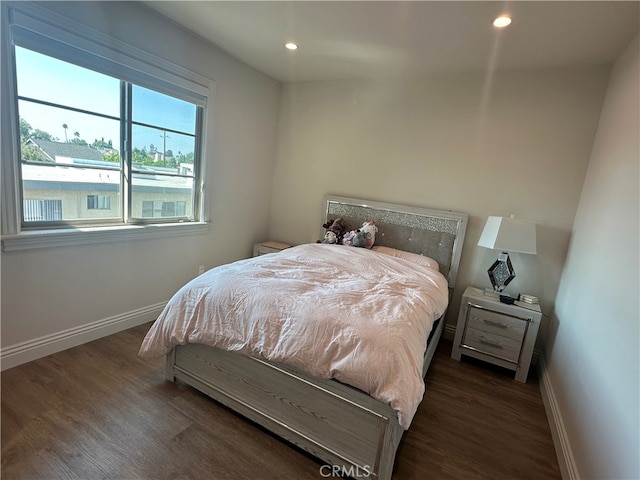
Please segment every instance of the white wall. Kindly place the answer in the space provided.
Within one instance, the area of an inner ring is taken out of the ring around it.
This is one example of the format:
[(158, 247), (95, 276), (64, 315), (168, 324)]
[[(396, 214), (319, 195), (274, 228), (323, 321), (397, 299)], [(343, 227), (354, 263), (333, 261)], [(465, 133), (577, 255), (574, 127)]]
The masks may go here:
[(556, 313), (551, 322), (547, 347), (548, 376), (558, 404), (579, 477), (585, 479), (640, 479), (640, 413), (639, 389), (640, 375), (639, 252), (640, 232), (639, 228), (640, 128), (639, 114), (640, 64), (639, 40), (637, 36), (615, 65), (611, 75), (572, 232), (570, 247), (558, 290)]
[(502, 73), (489, 78), (481, 74), (459, 74), (408, 81), (353, 81), (286, 84), (283, 90), (269, 237), (296, 243), (315, 241), (320, 233), (321, 200), (325, 193), (466, 212), (471, 216), (448, 324), (455, 323), (461, 293), (467, 285), (490, 286), (486, 271), (498, 254), (476, 245), (487, 216), (512, 214), (538, 223), (538, 256), (511, 255), (518, 276), (506, 290), (511, 293), (526, 292), (540, 296), (547, 316), (554, 309), (554, 299), (605, 90), (609, 68), (596, 68)]
[(42, 6), (99, 31), (182, 66), (215, 81), (214, 124), (211, 131), (214, 147), (206, 159), (211, 181), (207, 188), (212, 224), (209, 234), (78, 247), (55, 248), (2, 254), (2, 348), (6, 347), (114, 317), (166, 301), (187, 280), (195, 276), (199, 265), (210, 267), (250, 255), (253, 242), (266, 238), (271, 190), (270, 180), (275, 159), (277, 115), (280, 92), (279, 83), (259, 73), (162, 17), (138, 2), (43, 2)]

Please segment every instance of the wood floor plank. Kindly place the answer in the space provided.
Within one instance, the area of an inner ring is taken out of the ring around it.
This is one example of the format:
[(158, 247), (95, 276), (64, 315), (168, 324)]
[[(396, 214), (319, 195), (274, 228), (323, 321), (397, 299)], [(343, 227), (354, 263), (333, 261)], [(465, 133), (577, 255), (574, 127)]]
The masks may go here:
[[(321, 479), (320, 462), (189, 387), (164, 381), (164, 359), (142, 360), (136, 354), (149, 324), (138, 327), (2, 372), (1, 381), (1, 475), (4, 480), (59, 479), (266, 479)], [(535, 372), (526, 384), (515, 382), (511, 374), (475, 361), (456, 362), (450, 359), (451, 342), (442, 341), (427, 376), (427, 391), (412, 424), (400, 445), (393, 480), (524, 479), (561, 479)]]

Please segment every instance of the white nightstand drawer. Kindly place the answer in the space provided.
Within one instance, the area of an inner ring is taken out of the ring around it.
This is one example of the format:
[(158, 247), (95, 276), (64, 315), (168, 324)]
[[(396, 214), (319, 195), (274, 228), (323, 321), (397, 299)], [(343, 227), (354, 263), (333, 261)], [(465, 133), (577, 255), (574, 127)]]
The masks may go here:
[(527, 325), (527, 320), (504, 314), (499, 314), (495, 312), (470, 305), (469, 309), (468, 327), (505, 337), (513, 339), (519, 342), (523, 339)]
[(497, 357), (514, 363), (518, 363), (522, 341), (516, 340), (497, 335), (484, 331), (473, 328), (467, 328), (463, 342), (463, 346), (467, 346)]

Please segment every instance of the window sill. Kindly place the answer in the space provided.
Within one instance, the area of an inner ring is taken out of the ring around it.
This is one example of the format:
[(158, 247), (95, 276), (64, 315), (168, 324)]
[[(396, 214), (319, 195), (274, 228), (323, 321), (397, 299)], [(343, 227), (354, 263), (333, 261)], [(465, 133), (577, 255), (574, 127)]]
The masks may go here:
[(205, 234), (209, 232), (209, 224), (205, 222), (192, 222), (188, 223), (179, 223), (144, 225), (135, 225), (65, 229), (28, 231), (13, 235), (5, 235), (1, 236), (2, 244), (2, 251), (7, 252), (58, 247), (110, 243), (116, 241), (125, 241), (172, 237), (188, 235)]

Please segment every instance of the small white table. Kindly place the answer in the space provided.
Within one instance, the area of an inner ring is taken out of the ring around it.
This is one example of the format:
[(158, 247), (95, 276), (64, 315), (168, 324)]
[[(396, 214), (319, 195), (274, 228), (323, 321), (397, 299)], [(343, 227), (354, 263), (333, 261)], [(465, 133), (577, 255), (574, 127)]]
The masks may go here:
[(269, 253), (276, 253), (281, 251), (292, 246), (291, 244), (273, 241), (266, 241), (264, 242), (256, 243), (253, 247), (253, 257), (263, 255)]
[(484, 291), (473, 287), (468, 287), (463, 293), (451, 357), (459, 361), (462, 354), (515, 371), (515, 380), (526, 383), (534, 347), (542, 316), (540, 306), (520, 302), (510, 305), (503, 303), (494, 295), (485, 295)]

